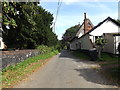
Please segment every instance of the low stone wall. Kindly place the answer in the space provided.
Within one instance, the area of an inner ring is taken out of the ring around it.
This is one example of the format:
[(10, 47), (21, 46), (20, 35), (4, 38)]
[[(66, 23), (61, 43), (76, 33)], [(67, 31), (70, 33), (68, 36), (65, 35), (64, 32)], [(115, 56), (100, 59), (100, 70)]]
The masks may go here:
[(14, 51), (2, 51), (2, 66), (0, 68), (4, 68), (11, 65), (15, 65), (20, 62), (26, 60), (28, 58), (35, 56), (39, 54), (39, 51), (37, 50), (18, 50)]

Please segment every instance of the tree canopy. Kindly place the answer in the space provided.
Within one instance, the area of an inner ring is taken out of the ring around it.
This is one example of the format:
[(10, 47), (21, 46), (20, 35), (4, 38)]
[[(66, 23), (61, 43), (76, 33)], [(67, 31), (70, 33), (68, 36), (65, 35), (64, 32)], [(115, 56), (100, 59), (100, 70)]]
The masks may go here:
[(118, 23), (120, 23), (120, 20), (117, 20)]
[(79, 25), (74, 25), (76, 26), (73, 26), (67, 29), (65, 33), (64, 33), (62, 38), (64, 39), (62, 40), (69, 41), (76, 35), (76, 34), (79, 28)]
[(52, 28), (49, 27), (52, 25), (53, 19), (53, 15), (49, 12), (44, 9), (40, 6), (38, 6), (38, 2), (3, 2), (2, 4), (3, 18), (3, 22), (2, 26), (3, 30), (2, 35), (3, 33), (3, 40), (7, 46), (8, 48), (25, 49), (30, 49), (35, 48), (39, 45), (55, 46), (56, 45), (58, 41), (57, 37), (55, 33), (53, 33)]
[(79, 24), (74, 26), (73, 26), (67, 29), (65, 33), (63, 34), (62, 38), (62, 42), (63, 46), (64, 46), (68, 45), (70, 41), (74, 38), (76, 34), (79, 29), (80, 25)]

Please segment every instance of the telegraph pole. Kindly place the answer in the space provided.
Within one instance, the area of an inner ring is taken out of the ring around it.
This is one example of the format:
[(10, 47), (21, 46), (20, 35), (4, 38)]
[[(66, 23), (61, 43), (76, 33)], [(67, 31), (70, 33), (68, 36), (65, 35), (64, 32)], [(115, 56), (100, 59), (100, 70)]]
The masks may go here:
[(62, 0), (59, 0), (58, 3), (58, 5), (56, 15), (55, 20), (53, 24), (53, 27), (55, 33), (55, 27), (57, 20), (59, 12), (62, 2)]

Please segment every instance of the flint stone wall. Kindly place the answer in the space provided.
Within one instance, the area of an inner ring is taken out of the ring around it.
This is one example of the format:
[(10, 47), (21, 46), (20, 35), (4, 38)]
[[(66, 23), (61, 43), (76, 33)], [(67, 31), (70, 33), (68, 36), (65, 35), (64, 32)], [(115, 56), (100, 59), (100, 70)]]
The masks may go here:
[[(16, 65), (16, 64), (25, 60), (28, 58), (35, 56), (36, 56), (40, 53), (39, 52), (38, 50), (17, 50), (13, 51), (2, 51), (2, 56), (1, 54), (2, 58), (2, 66), (0, 68), (4, 68), (11, 65)], [(1, 62), (0, 61), (0, 63), (1, 63)]]

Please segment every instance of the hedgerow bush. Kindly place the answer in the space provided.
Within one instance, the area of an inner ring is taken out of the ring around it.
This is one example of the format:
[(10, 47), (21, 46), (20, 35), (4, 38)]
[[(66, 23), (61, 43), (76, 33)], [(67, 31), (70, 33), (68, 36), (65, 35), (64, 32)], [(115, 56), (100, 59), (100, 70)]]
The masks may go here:
[(118, 47), (119, 57), (120, 55), (120, 41)]
[(44, 45), (41, 45), (36, 48), (38, 49), (40, 54), (45, 54), (50, 53), (53, 49), (53, 47), (49, 47)]

